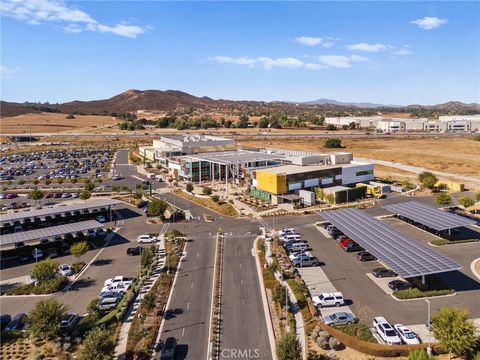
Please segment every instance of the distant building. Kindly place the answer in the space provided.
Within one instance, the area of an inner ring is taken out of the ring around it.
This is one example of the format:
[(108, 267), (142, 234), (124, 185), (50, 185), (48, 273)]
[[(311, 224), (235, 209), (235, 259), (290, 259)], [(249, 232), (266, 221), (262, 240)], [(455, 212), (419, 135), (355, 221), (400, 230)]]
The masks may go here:
[(355, 123), (357, 127), (362, 128), (375, 128), (378, 122), (379, 121), (383, 120), (382, 116), (372, 116), (368, 117), (325, 117), (325, 124), (329, 125), (333, 125), (339, 127), (347, 126), (351, 123)]

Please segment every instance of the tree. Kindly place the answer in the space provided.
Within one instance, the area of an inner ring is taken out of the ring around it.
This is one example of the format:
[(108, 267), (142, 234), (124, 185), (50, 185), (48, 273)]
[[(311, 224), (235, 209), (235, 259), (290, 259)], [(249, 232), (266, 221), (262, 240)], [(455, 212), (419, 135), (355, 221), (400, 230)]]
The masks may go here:
[(96, 327), (90, 331), (84, 340), (81, 348), (79, 356), (80, 360), (96, 360), (111, 359), (113, 351), (115, 347), (115, 342), (113, 341), (112, 334), (108, 330), (103, 327)]
[(325, 140), (324, 147), (329, 148), (342, 148), (341, 140), (337, 138), (329, 138)]
[(215, 202), (216, 203), (217, 203), (221, 200), (220, 199), (219, 195), (215, 194), (211, 196), (211, 200)]
[(186, 186), (186, 191), (191, 193), (192, 192), (193, 192), (194, 187), (192, 183), (187, 183)]
[(60, 335), (61, 332), (60, 327), (60, 322), (67, 309), (64, 305), (53, 299), (48, 299), (46, 300), (42, 300), (36, 304), (35, 308), (29, 312), (28, 317), (29, 326), (28, 331), (31, 335), (37, 338), (44, 339), (55, 337)]
[(89, 199), (91, 196), (91, 192), (85, 189), (83, 190), (82, 190), (79, 196), (80, 199), (85, 201)]
[(283, 334), (278, 341), (276, 346), (277, 356), (279, 360), (302, 360), (302, 350), (301, 345), (296, 337), (295, 332), (289, 331)]
[(40, 190), (36, 188), (35, 188), (31, 190), (28, 195), (29, 198), (35, 201), (37, 201), (43, 198), (43, 192)]
[(162, 200), (158, 199), (154, 199), (149, 202), (148, 209), (148, 213), (153, 216), (163, 216), (164, 212), (166, 211), (168, 207), (168, 203)]
[(92, 320), (96, 320), (99, 319), (102, 312), (98, 307), (100, 300), (99, 298), (95, 298), (91, 300), (87, 306), (87, 309), (88, 315)]
[(451, 197), (448, 194), (444, 193), (439, 193), (435, 198), (436, 203), (440, 205), (450, 205), (451, 201)]
[(429, 172), (423, 172), (418, 175), (418, 178), (421, 184), (425, 187), (429, 189), (433, 189), (438, 180), (436, 176), (433, 173)]
[(50, 280), (56, 278), (57, 272), (58, 263), (50, 259), (45, 259), (35, 264), (30, 274), (32, 278), (38, 280), (36, 281), (42, 282)]
[(204, 187), (202, 190), (203, 195), (204, 195), (208, 196), (212, 194), (212, 189), (209, 187)]
[(87, 242), (86, 241), (83, 241), (75, 243), (70, 247), (70, 250), (71, 254), (77, 258), (77, 262), (80, 262), (81, 257), (86, 254), (89, 248), (89, 246)]
[(475, 200), (471, 197), (465, 196), (463, 198), (462, 196), (459, 200), (460, 205), (461, 205), (465, 208), (467, 208), (474, 205), (475, 204)]
[(328, 124), (330, 125), (327, 125), (326, 130), (330, 131), (334, 131), (338, 129), (337, 128), (335, 125), (331, 124)]
[(269, 122), (268, 118), (264, 117), (262, 117), (259, 122), (258, 125), (259, 128), (268, 128), (269, 124)]
[(459, 356), (465, 356), (473, 352), (476, 346), (477, 341), (475, 333), (475, 324), (470, 320), (468, 320), (468, 311), (465, 309), (452, 309), (447, 307), (443, 307), (436, 313), (432, 317), (432, 323), (433, 335), (450, 354), (453, 353)]

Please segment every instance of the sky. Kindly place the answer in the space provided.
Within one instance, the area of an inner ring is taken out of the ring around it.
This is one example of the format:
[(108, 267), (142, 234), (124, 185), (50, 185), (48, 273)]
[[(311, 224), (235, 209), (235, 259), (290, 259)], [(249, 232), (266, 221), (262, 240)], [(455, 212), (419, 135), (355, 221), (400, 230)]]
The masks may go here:
[(1, 19), (0, 71), (2, 100), (17, 101), (59, 102), (108, 98), (130, 89), (181, 90), (197, 96), (207, 96), (217, 99), (280, 101), (309, 101), (322, 98), (351, 102), (370, 102), (386, 104), (435, 104), (453, 100), (467, 102), (480, 102), (480, 2), (364, 1), (307, 2), (199, 1), (193, 2), (131, 1), (2, 0), (0, 5)]

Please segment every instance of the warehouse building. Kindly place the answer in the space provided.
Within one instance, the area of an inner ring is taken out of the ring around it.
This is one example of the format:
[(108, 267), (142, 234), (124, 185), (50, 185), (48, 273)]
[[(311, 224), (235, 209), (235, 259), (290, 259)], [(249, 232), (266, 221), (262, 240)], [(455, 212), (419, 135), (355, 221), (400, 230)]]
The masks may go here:
[(333, 125), (340, 128), (344, 126), (347, 126), (353, 123), (359, 128), (375, 128), (379, 121), (383, 120), (383, 116), (365, 116), (361, 117), (325, 117), (325, 124), (329, 125)]

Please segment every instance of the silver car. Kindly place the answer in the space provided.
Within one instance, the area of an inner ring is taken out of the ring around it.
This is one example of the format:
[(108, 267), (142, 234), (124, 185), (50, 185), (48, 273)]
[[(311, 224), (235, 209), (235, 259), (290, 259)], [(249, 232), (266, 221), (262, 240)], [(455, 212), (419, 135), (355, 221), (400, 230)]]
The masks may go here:
[(337, 312), (330, 315), (328, 315), (323, 318), (325, 323), (326, 324), (330, 326), (348, 325), (351, 324), (355, 323), (359, 320), (353, 316), (353, 314), (345, 312)]

